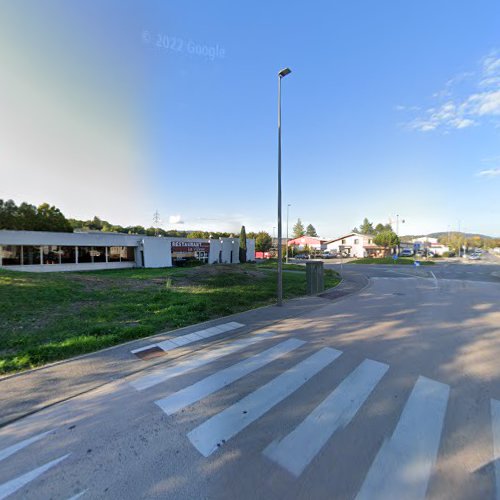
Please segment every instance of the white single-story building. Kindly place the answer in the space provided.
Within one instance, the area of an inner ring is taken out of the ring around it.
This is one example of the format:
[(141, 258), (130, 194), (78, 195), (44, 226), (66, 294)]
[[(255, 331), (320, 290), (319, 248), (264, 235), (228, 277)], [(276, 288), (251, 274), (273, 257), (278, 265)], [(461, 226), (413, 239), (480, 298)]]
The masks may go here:
[(376, 257), (384, 255), (384, 249), (381, 247), (374, 244), (373, 241), (374, 236), (370, 235), (365, 235), (357, 233), (351, 233), (327, 242), (326, 247), (327, 251), (341, 254), (347, 257), (356, 257), (360, 258), (367, 257)]
[[(170, 267), (194, 259), (209, 263), (239, 263), (239, 238), (201, 239), (166, 237), (156, 237), (118, 233), (98, 232), (76, 232), (72, 233), (28, 231), (0, 230), (0, 268), (32, 272), (55, 271), (72, 271), (142, 267), (151, 268)], [(247, 239), (247, 261), (255, 259), (255, 239)]]

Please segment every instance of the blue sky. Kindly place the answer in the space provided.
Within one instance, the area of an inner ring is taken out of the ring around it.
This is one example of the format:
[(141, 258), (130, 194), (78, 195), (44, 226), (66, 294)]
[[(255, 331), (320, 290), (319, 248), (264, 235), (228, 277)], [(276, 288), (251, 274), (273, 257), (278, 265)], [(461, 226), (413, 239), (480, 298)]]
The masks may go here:
[(424, 1), (366, 1), (360, 2), (150, 2), (3, 2), (0, 8), (0, 62), (11, 78), (0, 84), (0, 99), (8, 110), (0, 118), (4, 147), (0, 149), (0, 197), (57, 204), (67, 216), (87, 218), (96, 214), (115, 223), (150, 225), (155, 208), (159, 210), (165, 228), (238, 231), (242, 223), (250, 230), (272, 230), (276, 223), (276, 73), (287, 65), (293, 72), (283, 82), (283, 170), (284, 210), (290, 202), (290, 227), (297, 217), (316, 226), (321, 236), (332, 237), (349, 230), (367, 216), (376, 222), (386, 222), (398, 214), (406, 221), (399, 232), (416, 234), (458, 228), (500, 236), (500, 29), (500, 2)]

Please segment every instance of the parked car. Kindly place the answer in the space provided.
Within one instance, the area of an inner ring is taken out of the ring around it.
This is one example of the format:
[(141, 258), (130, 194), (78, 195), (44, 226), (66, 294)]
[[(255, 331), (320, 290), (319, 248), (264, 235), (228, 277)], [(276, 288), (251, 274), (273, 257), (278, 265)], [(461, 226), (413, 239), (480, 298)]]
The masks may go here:
[(402, 249), (399, 254), (400, 257), (410, 257), (414, 255), (414, 254), (413, 250), (409, 249)]
[(295, 259), (304, 260), (306, 260), (310, 258), (311, 257), (307, 254), (297, 254), (295, 257)]
[(470, 260), (479, 260), (481, 259), (481, 255), (476, 253), (471, 253), (473, 254), (470, 254), (466, 257)]

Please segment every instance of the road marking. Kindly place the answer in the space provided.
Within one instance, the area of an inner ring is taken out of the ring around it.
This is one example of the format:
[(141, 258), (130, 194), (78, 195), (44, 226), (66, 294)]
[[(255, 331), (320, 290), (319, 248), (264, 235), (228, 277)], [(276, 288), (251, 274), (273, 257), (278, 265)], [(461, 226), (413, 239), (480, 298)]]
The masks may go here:
[(38, 441), (47, 435), (55, 431), (51, 430), (39, 434), (15, 444), (11, 446), (0, 451), (0, 461), (1, 461), (20, 450), (32, 444), (33, 443)]
[(325, 347), (283, 373), (236, 403), (215, 415), (187, 434), (188, 438), (201, 454), (207, 457), (213, 453), (219, 447), (298, 389), (311, 378), (341, 355), (341, 351)]
[(283, 440), (272, 442), (263, 452), (266, 456), (286, 469), (297, 478), (303, 471), (335, 432), (347, 426), (389, 368), (389, 365), (370, 360), (365, 360), (290, 433)]
[(210, 350), (181, 361), (173, 366), (154, 371), (154, 372), (130, 382), (130, 385), (139, 391), (143, 390), (175, 377), (182, 375), (190, 371), (207, 364), (224, 356), (231, 354), (261, 341), (272, 338), (276, 335), (275, 332), (262, 332), (243, 339), (239, 339), (227, 345), (218, 348), (214, 348)]
[(69, 498), (68, 500), (76, 500), (83, 496), (88, 490), (89, 489), (87, 489)]
[(431, 472), (436, 461), (449, 393), (449, 386), (424, 377), (420, 375), (404, 408), (396, 428), (390, 439), (382, 445), (370, 468), (356, 499), (361, 500), (368, 500), (405, 498), (405, 500), (424, 499)]
[(496, 498), (500, 500), (500, 430), (500, 401), (491, 398), (491, 420), (492, 424), (493, 444), (493, 458), (495, 474), (496, 484)]
[(48, 470), (67, 458), (70, 455), (68, 454), (61, 457), (20, 476), (7, 482), (0, 485), (0, 500), (1, 500), (12, 494)]
[(271, 362), (305, 344), (305, 341), (294, 339), (289, 339), (269, 349), (219, 371), (205, 378), (194, 384), (155, 402), (167, 415), (171, 415), (192, 404), (225, 387)]
[(434, 280), (435, 288), (438, 288), (438, 280), (434, 273), (432, 272), (434, 271), (429, 271), (432, 276)]
[(224, 333), (244, 326), (246, 325), (236, 322), (229, 322), (202, 330), (188, 334), (172, 338), (158, 343), (152, 344), (135, 349), (131, 351), (132, 354), (136, 354), (153, 348), (158, 347), (165, 351), (169, 351), (188, 344), (201, 340), (202, 338), (206, 338)]

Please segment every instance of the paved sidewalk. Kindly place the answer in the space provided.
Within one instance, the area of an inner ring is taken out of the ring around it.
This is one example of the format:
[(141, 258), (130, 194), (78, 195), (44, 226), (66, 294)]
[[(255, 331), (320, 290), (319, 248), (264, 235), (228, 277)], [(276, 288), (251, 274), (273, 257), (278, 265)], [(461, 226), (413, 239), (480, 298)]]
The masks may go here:
[[(236, 337), (257, 329), (270, 328), (275, 323), (287, 319), (300, 316), (329, 304), (331, 300), (361, 290), (366, 283), (362, 280), (353, 281), (349, 273), (341, 284), (325, 293), (325, 297), (304, 297), (286, 301), (282, 307), (266, 306), (199, 324), (141, 339), (36, 369), (6, 377), (0, 379), (0, 427), (29, 414), (97, 388), (105, 384), (150, 367), (187, 354), (215, 343), (223, 341), (230, 337)], [(244, 327), (175, 350), (162, 357), (148, 360), (141, 360), (131, 353), (132, 350), (231, 321), (242, 323)]]

